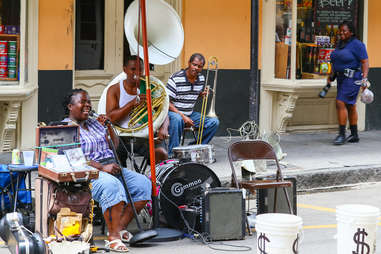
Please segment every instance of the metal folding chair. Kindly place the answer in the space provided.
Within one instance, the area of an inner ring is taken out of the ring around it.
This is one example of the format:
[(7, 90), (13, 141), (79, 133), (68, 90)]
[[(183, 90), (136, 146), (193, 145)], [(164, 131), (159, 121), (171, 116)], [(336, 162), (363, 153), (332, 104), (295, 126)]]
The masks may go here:
[[(246, 140), (232, 143), (228, 148), (228, 156), (230, 164), (232, 171), (232, 179), (234, 184), (237, 189), (242, 188), (248, 190), (254, 195), (256, 189), (275, 188), (274, 195), (274, 207), (273, 211), (276, 212), (277, 200), (277, 189), (282, 187), (286, 198), (290, 214), (293, 214), (293, 209), (286, 188), (292, 186), (292, 182), (288, 181), (284, 181), (281, 170), (280, 166), (275, 153), (271, 145), (261, 140)], [(239, 181), (236, 174), (235, 169), (234, 162), (241, 161), (244, 160), (271, 160), (275, 161), (277, 169), (275, 178), (271, 179), (256, 180), (244, 181)], [(248, 230), (250, 234), (250, 229), (247, 220)]]

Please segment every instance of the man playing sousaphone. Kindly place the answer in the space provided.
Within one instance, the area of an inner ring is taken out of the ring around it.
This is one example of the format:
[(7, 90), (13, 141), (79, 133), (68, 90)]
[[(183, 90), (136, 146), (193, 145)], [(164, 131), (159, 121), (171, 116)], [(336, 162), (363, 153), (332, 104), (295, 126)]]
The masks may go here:
[[(141, 60), (137, 61), (138, 57), (134, 55), (127, 57), (125, 64), (124, 62), (123, 70), (126, 74), (127, 78), (111, 86), (110, 87), (107, 92), (106, 103), (106, 113), (113, 123), (123, 128), (128, 128), (128, 124), (130, 119), (129, 115), (132, 110), (146, 100), (146, 94), (140, 94), (139, 88), (143, 64)], [(167, 153), (162, 142), (168, 137), (168, 127), (169, 121), (167, 116), (164, 122), (159, 129), (157, 133), (157, 140), (155, 146), (155, 157), (157, 162), (167, 159)], [(138, 139), (134, 147), (134, 152), (143, 155), (148, 155), (148, 143), (146, 139)], [(123, 148), (119, 146), (118, 151), (122, 163), (125, 163), (127, 156), (126, 151), (123, 151)], [(137, 68), (139, 63), (141, 68)]]
[[(175, 72), (169, 79), (167, 85), (167, 90), (170, 100), (169, 111), (168, 113), (170, 121), (169, 126), (169, 134), (170, 136), (168, 152), (172, 156), (172, 148), (179, 146), (182, 133), (183, 133), (184, 126), (193, 126), (197, 128), (200, 126), (200, 121), (201, 113), (192, 111), (197, 100), (201, 96), (206, 96), (207, 92), (205, 88), (205, 78), (201, 73), (202, 70), (205, 64), (205, 59), (203, 55), (199, 53), (196, 53), (191, 56), (186, 69)], [(208, 144), (217, 131), (219, 124), (219, 119), (207, 117), (205, 119), (202, 140), (202, 144)], [(190, 143), (194, 144), (195, 142)]]

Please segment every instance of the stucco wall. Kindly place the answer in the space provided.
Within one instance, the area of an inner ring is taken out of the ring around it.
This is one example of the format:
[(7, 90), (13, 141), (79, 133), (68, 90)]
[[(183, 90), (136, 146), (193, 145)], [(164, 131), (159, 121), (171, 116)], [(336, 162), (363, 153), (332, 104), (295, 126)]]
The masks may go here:
[(39, 0), (39, 63), (38, 70), (72, 70), (73, 66), (73, 24), (74, 0)]
[(188, 1), (184, 1), (183, 16), (183, 23), (185, 34), (184, 52), (182, 62), (186, 65), (190, 55), (195, 52), (199, 52), (204, 54), (207, 59), (211, 56), (216, 56), (219, 60), (219, 67), (222, 69), (250, 69), (250, 30), (251, 8), (251, 0), (241, 0), (237, 1), (221, 0), (194, 0)]
[(370, 67), (381, 67), (381, 53), (379, 45), (381, 41), (381, 32), (380, 34), (381, 20), (380, 14), (381, 6), (381, 1), (377, 0), (369, 0), (368, 5), (368, 49), (369, 59), (370, 63)]

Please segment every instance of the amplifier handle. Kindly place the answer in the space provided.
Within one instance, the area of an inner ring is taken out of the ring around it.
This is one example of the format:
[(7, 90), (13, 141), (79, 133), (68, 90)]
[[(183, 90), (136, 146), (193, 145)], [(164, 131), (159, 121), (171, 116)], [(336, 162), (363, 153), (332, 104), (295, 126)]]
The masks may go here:
[(72, 178), (74, 182), (84, 182), (88, 181), (89, 176), (89, 172), (88, 171), (84, 173), (86, 173), (86, 176), (81, 178), (77, 178), (75, 177), (75, 173), (71, 173)]

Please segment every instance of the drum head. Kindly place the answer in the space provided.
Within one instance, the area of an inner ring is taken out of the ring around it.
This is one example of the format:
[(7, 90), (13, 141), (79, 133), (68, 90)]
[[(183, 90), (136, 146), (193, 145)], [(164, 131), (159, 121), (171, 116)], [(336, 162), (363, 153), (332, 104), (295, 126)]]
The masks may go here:
[(159, 195), (161, 210), (169, 226), (180, 229), (184, 228), (183, 227), (182, 219), (177, 206), (185, 205), (192, 206), (201, 206), (201, 197), (207, 188), (213, 188), (222, 186), (219, 180), (213, 171), (204, 165), (195, 163), (184, 163), (186, 164), (181, 164), (169, 169), (171, 171), (162, 177), (165, 179), (158, 179), (162, 183)]

